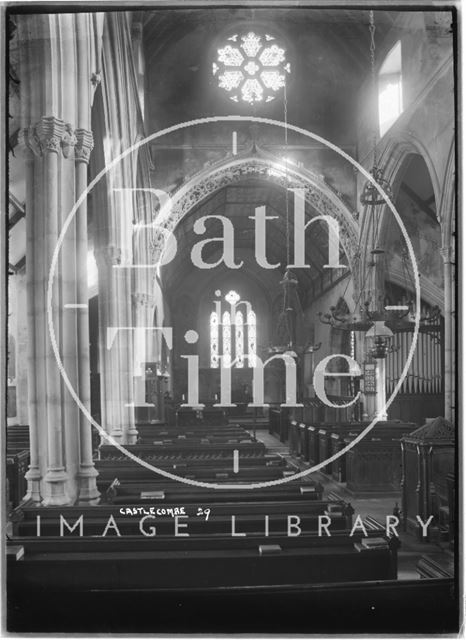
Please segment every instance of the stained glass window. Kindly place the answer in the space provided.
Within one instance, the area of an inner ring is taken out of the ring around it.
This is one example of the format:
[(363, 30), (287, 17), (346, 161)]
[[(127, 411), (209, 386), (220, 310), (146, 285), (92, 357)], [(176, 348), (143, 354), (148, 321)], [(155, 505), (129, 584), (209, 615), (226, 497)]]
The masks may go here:
[(235, 365), (239, 368), (244, 368), (244, 328), (243, 315), (241, 311), (237, 311), (235, 318), (236, 337), (235, 344), (235, 352), (237, 361)]
[(210, 316), (210, 334), (211, 356), (211, 368), (218, 368), (219, 364), (219, 321), (218, 316), (216, 312), (212, 312)]
[(231, 341), (231, 318), (230, 313), (225, 311), (222, 317), (222, 332), (223, 354), (222, 352), (223, 360), (223, 365), (227, 366), (231, 365), (232, 346)]
[[(257, 347), (257, 338), (256, 315), (251, 309), (250, 302), (242, 301), (236, 291), (230, 291), (224, 298), (223, 306), (224, 310), (219, 312), (220, 307), (217, 300), (216, 305), (216, 310), (210, 314), (210, 368), (220, 368), (220, 358), (223, 357), (223, 364), (228, 367), (233, 363), (235, 368), (254, 367)], [(241, 305), (246, 308), (246, 312), (237, 308)]]
[(222, 47), (217, 50), (217, 59), (212, 65), (212, 73), (217, 78), (218, 86), (226, 91), (233, 102), (243, 101), (251, 104), (263, 101), (268, 102), (274, 99), (276, 94), (280, 88), (284, 87), (287, 73), (290, 73), (290, 64), (286, 60), (286, 52), (284, 47), (280, 46), (270, 34), (259, 34), (252, 31), (241, 35), (236, 34), (228, 38), (228, 42)]

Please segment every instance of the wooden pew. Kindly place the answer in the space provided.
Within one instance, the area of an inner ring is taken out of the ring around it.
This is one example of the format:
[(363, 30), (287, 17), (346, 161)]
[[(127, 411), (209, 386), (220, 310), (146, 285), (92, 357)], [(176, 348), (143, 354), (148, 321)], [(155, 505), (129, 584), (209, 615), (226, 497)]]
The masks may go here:
[[(412, 423), (404, 423), (396, 421), (378, 423), (371, 432), (347, 452), (345, 456), (347, 489), (356, 492), (391, 492), (400, 490), (401, 474), (401, 450), (400, 439), (404, 433), (410, 433), (416, 426)], [(345, 446), (349, 445), (355, 437), (341, 434)]]
[[(141, 444), (129, 445), (125, 445), (125, 449), (140, 458), (146, 459), (159, 453), (163, 450), (165, 455), (173, 454), (177, 456), (181, 459), (188, 459), (193, 458), (197, 455), (206, 457), (232, 458), (234, 450), (238, 450), (240, 458), (245, 457), (265, 454), (265, 447), (263, 443), (249, 441), (236, 443), (190, 443), (186, 444), (181, 441), (175, 444), (169, 443), (165, 445), (147, 445)], [(99, 449), (100, 459), (111, 458), (122, 454), (112, 445), (101, 445)]]
[(20, 450), (13, 452), (7, 451), (6, 462), (7, 491), (8, 509), (13, 508), (20, 504), (27, 491), (27, 483), (25, 476), (28, 469), (30, 458), (29, 450)]
[(122, 535), (139, 534), (138, 524), (142, 517), (149, 515), (158, 528), (160, 534), (174, 534), (174, 516), (179, 515), (189, 522), (189, 532), (198, 534), (221, 533), (228, 535), (234, 526), (231, 516), (234, 515), (241, 530), (252, 531), (261, 531), (265, 536), (266, 516), (269, 520), (269, 531), (277, 533), (287, 531), (287, 516), (299, 516), (303, 531), (314, 531), (318, 534), (318, 518), (325, 515), (329, 517), (331, 530), (343, 530), (351, 527), (353, 510), (351, 505), (341, 500), (304, 500), (284, 498), (272, 501), (260, 500), (256, 495), (254, 501), (246, 499), (235, 501), (227, 497), (224, 501), (212, 504), (202, 502), (200, 495), (198, 501), (190, 504), (179, 501), (158, 502), (154, 500), (142, 502), (137, 506), (137, 500), (129, 499), (119, 505), (52, 507), (45, 509), (27, 505), (15, 511), (13, 521), (14, 536), (42, 536), (68, 534), (66, 528), (61, 529), (61, 521), (63, 517), (71, 528), (81, 519), (83, 531), (78, 531), (73, 535), (101, 535), (111, 517)]
[(269, 433), (274, 435), (279, 438), (281, 442), (287, 442), (289, 437), (290, 417), (290, 411), (285, 407), (277, 407), (269, 409)]
[[(153, 457), (157, 460), (157, 466), (161, 468), (172, 468), (175, 466), (179, 468), (215, 467), (221, 464), (228, 468), (228, 460), (220, 460), (214, 457), (210, 458), (194, 458), (182, 460), (174, 454), (165, 456), (161, 450), (159, 455)], [(241, 467), (278, 466), (286, 466), (287, 463), (284, 457), (276, 454), (266, 454), (264, 455), (252, 456), (241, 459)], [(106, 468), (111, 469), (115, 468), (115, 460), (106, 458), (96, 461), (99, 470), (105, 472)], [(126, 456), (116, 458), (122, 469), (129, 465), (133, 466), (137, 464)], [(139, 468), (144, 469), (139, 464)]]
[(455, 561), (452, 553), (435, 553), (423, 555), (417, 564), (417, 570), (421, 579), (453, 578), (455, 575)]
[(264, 538), (263, 534), (238, 537), (218, 536), (215, 540), (173, 537), (144, 542), (135, 551), (133, 546), (125, 549), (126, 538), (121, 538), (106, 551), (100, 541), (90, 540), (88, 544), (81, 538), (65, 552), (56, 546), (56, 540), (52, 540), (49, 548), (42, 540), (34, 551), (34, 541), (27, 545), (23, 559), (10, 564), (9, 577), (13, 585), (23, 580), (25, 585), (45, 584), (49, 587), (74, 588), (85, 583), (90, 589), (180, 588), (206, 586), (224, 586), (289, 584), (324, 583), (339, 580), (380, 580), (393, 578), (393, 551), (388, 543), (379, 538), (377, 546), (366, 546), (363, 537), (356, 535), (351, 537), (343, 530), (327, 538), (310, 535), (291, 537), (286, 535)]
[[(209, 537), (216, 535), (232, 539), (253, 535), (262, 536), (265, 543), (271, 535), (286, 535), (289, 529), (289, 536), (300, 537), (305, 533), (319, 534), (319, 523), (328, 523), (323, 518), (324, 514), (312, 513), (302, 505), (291, 513), (276, 512), (272, 509), (264, 515), (247, 512), (242, 514), (235, 513), (221, 514), (211, 513), (208, 519), (201, 517), (180, 515), (176, 518), (153, 515), (148, 512), (146, 516), (132, 517), (114, 516), (114, 520), (103, 519), (100, 515), (84, 516), (82, 520), (70, 518), (61, 513), (62, 519), (41, 518), (39, 530), (37, 522), (26, 521), (18, 526), (19, 537), (28, 536), (34, 540), (38, 530), (42, 539), (49, 536), (60, 536), (72, 539), (79, 538), (80, 522), (82, 522), (83, 536), (112, 538), (116, 537), (139, 536), (144, 540), (146, 536), (156, 536), (157, 540), (162, 536), (171, 537), (190, 537), (194, 539), (202, 535), (205, 549), (210, 549)], [(342, 515), (334, 515), (328, 525), (330, 545), (334, 533), (347, 529), (347, 518)], [(269, 535), (265, 536), (265, 527), (268, 527)], [(327, 536), (323, 528), (320, 536)], [(68, 528), (73, 528), (77, 528), (71, 533)], [(300, 529), (302, 533), (298, 536)], [(294, 525), (299, 525), (299, 529)]]
[(29, 465), (30, 458), (29, 447), (29, 425), (8, 425), (6, 437), (6, 455), (7, 495), (8, 509), (16, 507), (21, 502), (27, 491), (27, 482), (24, 477)]
[(225, 443), (256, 442), (253, 437), (243, 433), (238, 432), (222, 433), (180, 433), (170, 434), (164, 433), (154, 434), (149, 437), (139, 438), (137, 444), (142, 445), (149, 445), (162, 443), (167, 443), (182, 444), (184, 440), (186, 444), (191, 443), (216, 443), (220, 444)]
[[(190, 589), (152, 589), (128, 591), (115, 589), (90, 591), (86, 585), (52, 589), (45, 583), (36, 586), (27, 584), (8, 585), (8, 629), (17, 633), (84, 633), (94, 636), (98, 633), (157, 634), (165, 635), (195, 633), (202, 635), (241, 634), (283, 635), (298, 634), (346, 634), (374, 636), (375, 629), (394, 635), (419, 634), (429, 636), (433, 634), (458, 634), (460, 627), (459, 592), (453, 579), (422, 580), (412, 579), (328, 583), (246, 586), (233, 589), (209, 587)], [(86, 615), (70, 615), (70, 611), (85, 611)], [(280, 615), (258, 615), (258, 612), (276, 612)], [(50, 615), (50, 602), (54, 603), (54, 615)]]
[[(307, 457), (311, 467), (329, 458), (346, 446), (368, 426), (370, 422), (349, 422), (337, 424), (320, 424), (306, 425), (307, 433), (303, 438), (307, 438)], [(378, 449), (384, 450), (384, 443), (387, 443), (387, 451), (393, 449), (393, 443), (397, 443), (404, 433), (412, 431), (415, 426), (411, 423), (402, 423), (398, 421), (378, 422), (363, 441), (382, 442)], [(348, 455), (344, 455), (323, 467), (321, 471), (330, 475), (337, 481), (343, 482), (347, 481), (348, 471), (348, 465), (355, 464), (348, 461)], [(372, 478), (367, 480), (368, 487), (374, 482)], [(350, 470), (350, 474), (354, 477), (357, 472)], [(358, 480), (353, 483), (355, 487), (360, 484)], [(385, 485), (385, 490), (389, 489)]]
[[(155, 497), (154, 501), (165, 501), (169, 502), (176, 501), (180, 504), (195, 503), (212, 504), (227, 501), (243, 500), (251, 502), (257, 500), (257, 489), (253, 490), (241, 489), (218, 489), (200, 488), (177, 482), (160, 481), (156, 482), (139, 484), (135, 483), (121, 484), (112, 488), (109, 487), (106, 496), (106, 500), (115, 504), (147, 504), (149, 498), (140, 497), (147, 492), (155, 492), (160, 497)], [(322, 489), (321, 485), (296, 481), (296, 483), (288, 483), (260, 489), (261, 500), (272, 502), (276, 500), (320, 500), (322, 496)]]
[(212, 424), (219, 425), (219, 424), (226, 425), (228, 422), (226, 411), (226, 409), (209, 406), (206, 406), (202, 409), (198, 410), (180, 407), (176, 411), (176, 426), (186, 425), (190, 426), (199, 424), (214, 425)]
[(317, 465), (320, 461), (319, 436), (318, 438), (319, 427), (320, 428), (318, 424), (307, 425), (308, 437), (308, 461), (312, 467), (313, 466)]
[[(343, 500), (334, 498), (323, 500), (309, 500), (308, 495), (304, 501), (301, 496), (296, 496), (292, 500), (285, 496), (278, 500), (269, 501), (262, 496), (255, 493), (252, 499), (247, 499), (250, 492), (240, 500), (233, 500), (226, 496), (224, 500), (215, 504), (211, 511), (213, 513), (227, 515), (233, 513), (241, 514), (250, 513), (256, 514), (279, 513), (290, 513), (296, 509), (304, 509), (311, 514), (322, 514), (328, 511), (337, 514), (344, 511), (348, 518), (348, 526), (351, 526), (352, 518), (351, 505)], [(104, 520), (108, 519), (110, 515), (119, 515), (122, 509), (126, 511), (133, 504), (129, 502), (124, 505), (102, 504), (95, 506), (78, 505), (50, 507), (44, 508), (35, 506), (31, 503), (22, 505), (14, 511), (12, 520), (14, 527), (19, 523), (36, 522), (36, 516), (40, 516), (42, 523), (48, 519), (58, 521), (61, 515), (71, 518), (77, 518), (81, 515), (88, 517), (99, 517)], [(140, 507), (135, 508), (139, 513), (151, 508), (169, 511), (180, 507), (179, 501), (167, 501), (161, 502), (153, 500)], [(189, 503), (183, 506), (187, 514), (193, 516), (197, 514), (198, 505)]]
[(7, 436), (6, 440), (7, 444), (7, 449), (29, 449), (29, 425), (7, 425)]
[(238, 435), (251, 436), (244, 428), (239, 425), (207, 425), (203, 424), (191, 426), (168, 426), (164, 424), (159, 425), (147, 424), (142, 425), (137, 425), (138, 435), (144, 440), (151, 440), (162, 435), (169, 437), (175, 437), (179, 435), (229, 435), (227, 434)]
[[(287, 472), (285, 466), (257, 466), (259, 467), (247, 466), (242, 467), (237, 471), (234, 470), (232, 464), (230, 467), (220, 466), (208, 466), (204, 467), (200, 466), (178, 465), (174, 464), (169, 466), (155, 465), (159, 468), (167, 471), (177, 476), (214, 482), (218, 482), (219, 479), (230, 480), (241, 482), (266, 481), (286, 477)], [(108, 467), (106, 468), (98, 464), (99, 477), (98, 479), (99, 483), (113, 480), (116, 473), (121, 481), (129, 482), (133, 480), (149, 482), (157, 478), (162, 478), (161, 474), (157, 474), (148, 470), (151, 475), (146, 474), (142, 475), (139, 467), (127, 465), (123, 467), (122, 465)]]
[(295, 420), (291, 420), (289, 426), (289, 440), (288, 445), (290, 454), (297, 457), (300, 455), (299, 448), (298, 422)]

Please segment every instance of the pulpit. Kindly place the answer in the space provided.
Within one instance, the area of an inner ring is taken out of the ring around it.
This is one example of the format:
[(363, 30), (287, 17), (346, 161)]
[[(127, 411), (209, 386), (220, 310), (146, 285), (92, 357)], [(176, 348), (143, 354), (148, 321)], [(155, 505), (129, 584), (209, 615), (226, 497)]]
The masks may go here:
[(451, 494), (451, 478), (455, 470), (455, 439), (454, 426), (444, 418), (439, 417), (429, 421), (424, 425), (401, 439), (402, 455), (402, 512), (404, 529), (414, 531), (421, 537), (422, 531), (417, 515), (425, 522), (432, 516), (432, 520), (427, 530), (430, 536), (422, 538), (425, 542), (440, 534), (447, 523), (445, 532), (447, 536), (451, 535), (449, 493)]

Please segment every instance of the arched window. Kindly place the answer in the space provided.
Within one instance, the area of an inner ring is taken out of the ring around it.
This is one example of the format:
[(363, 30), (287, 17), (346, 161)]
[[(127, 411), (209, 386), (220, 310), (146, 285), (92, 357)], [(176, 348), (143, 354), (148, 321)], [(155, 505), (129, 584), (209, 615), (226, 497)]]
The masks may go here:
[[(241, 300), (236, 291), (230, 291), (223, 300), (218, 299), (214, 301), (215, 310), (210, 314), (210, 358), (211, 368), (220, 368), (220, 357), (223, 357), (223, 364), (228, 367), (233, 363), (235, 368), (254, 367), (257, 347), (257, 338), (256, 315), (249, 302)], [(218, 298), (221, 292), (216, 291)]]
[(402, 68), (401, 41), (398, 41), (392, 48), (386, 57), (384, 62), (381, 67), (378, 76), (378, 99), (379, 121), (379, 128), (380, 136), (383, 136), (386, 132), (394, 123), (403, 111), (402, 96)]

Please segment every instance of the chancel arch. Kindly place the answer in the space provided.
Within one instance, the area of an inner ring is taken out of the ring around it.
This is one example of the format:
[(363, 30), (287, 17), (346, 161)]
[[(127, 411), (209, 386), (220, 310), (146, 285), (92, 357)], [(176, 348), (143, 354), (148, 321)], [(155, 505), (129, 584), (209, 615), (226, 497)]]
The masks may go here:
[[(256, 153), (228, 160), (222, 160), (209, 166), (190, 178), (178, 189), (171, 194), (171, 200), (161, 213), (164, 229), (172, 232), (181, 219), (191, 210), (220, 188), (253, 177), (286, 188), (300, 187), (305, 189), (304, 199), (312, 209), (314, 215), (328, 214), (335, 218), (340, 225), (342, 247), (348, 256), (353, 256), (357, 245), (357, 222), (353, 213), (332, 188), (316, 175), (285, 162), (282, 159), (256, 149)], [(154, 259), (160, 258), (166, 237), (160, 234), (154, 252)]]

